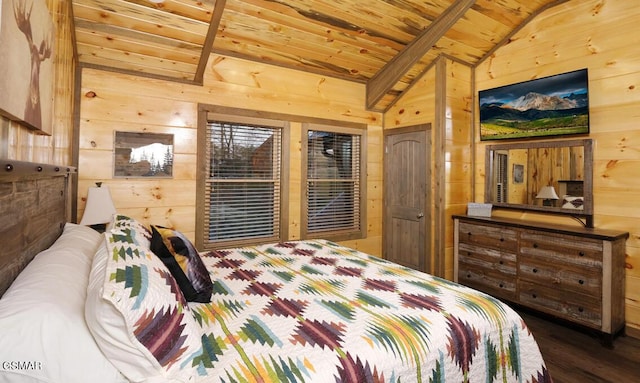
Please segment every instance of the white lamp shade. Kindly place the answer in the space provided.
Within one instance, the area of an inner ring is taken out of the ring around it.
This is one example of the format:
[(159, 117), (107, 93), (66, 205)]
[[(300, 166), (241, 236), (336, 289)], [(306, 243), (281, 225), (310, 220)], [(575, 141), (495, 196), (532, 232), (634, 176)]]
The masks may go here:
[(116, 212), (108, 187), (103, 186), (101, 187), (90, 187), (88, 191), (88, 196), (84, 212), (79, 225), (91, 225), (102, 224), (110, 222), (113, 216)]
[(553, 186), (545, 186), (540, 189), (540, 190), (536, 197), (538, 199), (550, 199), (555, 200), (559, 199), (559, 198)]

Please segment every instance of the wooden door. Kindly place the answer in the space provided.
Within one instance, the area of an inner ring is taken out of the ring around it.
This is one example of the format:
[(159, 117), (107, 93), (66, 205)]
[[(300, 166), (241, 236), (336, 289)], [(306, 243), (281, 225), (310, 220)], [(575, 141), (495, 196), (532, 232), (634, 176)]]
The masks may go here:
[(430, 189), (429, 185), (430, 175), (430, 125), (427, 124), (385, 131), (384, 180), (383, 254), (384, 258), (408, 267), (422, 271), (431, 272), (431, 262), (427, 262), (427, 251), (430, 241), (430, 234), (431, 211), (429, 203), (430, 197)]

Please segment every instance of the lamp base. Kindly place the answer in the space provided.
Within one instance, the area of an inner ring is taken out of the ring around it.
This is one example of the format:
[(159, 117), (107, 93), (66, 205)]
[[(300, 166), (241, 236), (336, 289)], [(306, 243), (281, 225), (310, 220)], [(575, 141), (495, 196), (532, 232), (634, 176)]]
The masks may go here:
[(553, 207), (555, 205), (554, 200), (550, 199), (544, 199), (543, 202), (543, 206)]

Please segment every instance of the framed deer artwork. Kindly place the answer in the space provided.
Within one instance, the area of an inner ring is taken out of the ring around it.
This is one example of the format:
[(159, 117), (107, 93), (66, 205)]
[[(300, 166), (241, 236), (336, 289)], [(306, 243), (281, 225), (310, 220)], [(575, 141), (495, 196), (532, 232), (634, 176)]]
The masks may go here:
[(45, 0), (0, 0), (0, 113), (10, 119), (19, 121), (30, 128), (46, 134), (52, 134), (54, 83), (54, 57), (55, 27)]

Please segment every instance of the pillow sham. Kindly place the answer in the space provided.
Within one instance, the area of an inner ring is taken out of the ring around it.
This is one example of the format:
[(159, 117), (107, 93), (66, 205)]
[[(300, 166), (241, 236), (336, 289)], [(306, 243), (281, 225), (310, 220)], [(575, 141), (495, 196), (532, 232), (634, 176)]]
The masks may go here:
[(150, 230), (143, 224), (134, 218), (119, 214), (115, 214), (110, 224), (107, 228), (106, 232), (116, 232), (122, 235), (129, 235), (130, 237), (128, 240), (144, 248), (149, 249), (150, 246), (151, 234)]
[(86, 324), (84, 314), (87, 286), (93, 257), (104, 237), (91, 228), (67, 222), (60, 237), (47, 249), (39, 253), (18, 276), (0, 301), (0, 362), (0, 383), (57, 382), (82, 383), (87, 382), (103, 383), (126, 382), (124, 377), (101, 352)]
[(210, 276), (199, 255), (193, 244), (180, 232), (175, 230), (156, 225), (152, 225), (151, 249), (166, 266), (177, 281), (187, 301), (194, 302), (208, 303), (211, 299), (213, 286)]
[(566, 195), (563, 197), (562, 208), (569, 209), (583, 210), (584, 208), (584, 201), (583, 197), (578, 196), (574, 196)]
[(132, 382), (191, 382), (196, 374), (191, 366), (194, 356), (201, 348), (200, 331), (191, 314), (177, 283), (165, 266), (150, 250), (135, 243), (131, 229), (122, 229), (105, 234), (105, 243), (98, 251), (95, 256), (90, 277), (85, 314), (88, 325), (99, 347), (111, 362)]

